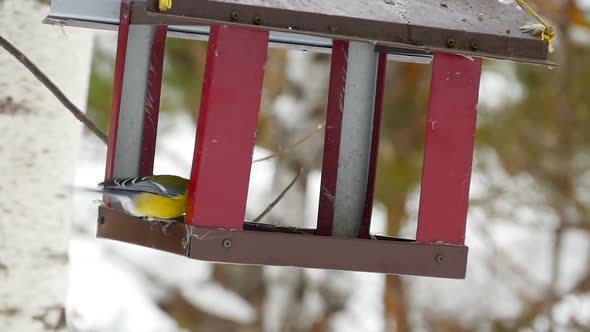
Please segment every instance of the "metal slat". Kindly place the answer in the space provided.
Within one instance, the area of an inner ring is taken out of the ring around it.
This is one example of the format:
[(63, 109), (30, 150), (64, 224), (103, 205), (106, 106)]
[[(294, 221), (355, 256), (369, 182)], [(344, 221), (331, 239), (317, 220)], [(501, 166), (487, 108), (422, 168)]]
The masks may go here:
[(109, 179), (152, 174), (154, 157), (160, 98), (163, 62), (166, 34), (166, 26), (130, 26), (131, 2), (122, 2), (120, 11), (121, 23), (118, 38), (113, 89), (113, 101), (110, 122), (106, 171), (105, 178)]
[(345, 237), (358, 237), (363, 219), (366, 224), (370, 218), (365, 212), (368, 184), (369, 166), (370, 162), (378, 62), (379, 55), (371, 43), (338, 41), (333, 46), (338, 52), (333, 54), (332, 60), (329, 97), (323, 158), (321, 188), (318, 218), (318, 234)]
[(360, 42), (350, 42), (348, 50), (348, 64), (343, 103), (343, 113), (334, 208), (334, 224), (332, 233), (334, 236), (351, 237), (358, 237), (363, 214), (366, 195), (373, 120), (378, 57), (373, 45)]
[(220, 26), (214, 26), (209, 41), (197, 130), (197, 136), (189, 188), (186, 222), (194, 226), (233, 229), (242, 229), (246, 210), (246, 201), (260, 105), (265, 65), (267, 54), (268, 32), (264, 31)]
[(122, 88), (125, 67), (128, 39), (130, 24), (130, 14), (131, 6), (130, 2), (122, 2), (120, 9), (120, 25), (118, 35), (116, 55), (112, 99), (112, 107), (110, 116), (107, 155), (105, 171), (105, 180), (110, 180), (116, 177), (115, 170), (117, 145), (119, 128), (119, 117), (121, 112)]
[(115, 165), (114, 174), (116, 178), (138, 176), (142, 155), (142, 148), (145, 114), (145, 107), (147, 100), (147, 85), (150, 67), (152, 46), (157, 26), (140, 26), (130, 25), (128, 41), (122, 89), (121, 110), (119, 117), (117, 147), (115, 155)]
[(417, 234), (416, 241), (429, 243), (441, 241), (445, 243), (464, 244), (466, 222), (469, 199), (469, 193), (475, 137), (479, 86), (482, 62), (481, 58), (469, 59), (458, 55), (440, 53), (435, 55), (432, 76), (425, 145)]
[(373, 123), (370, 152), (369, 167), (367, 179), (367, 188), (362, 222), (358, 237), (361, 238), (370, 238), (370, 228), (372, 216), (377, 171), (378, 157), (380, 138), (383, 114), (383, 102), (385, 90), (385, 84), (387, 60), (385, 53), (379, 53), (379, 61), (377, 71)]
[(163, 75), (163, 68), (167, 31), (167, 26), (157, 26), (152, 43), (151, 54), (151, 61), (147, 84), (144, 125), (142, 139), (141, 162), (139, 172), (140, 176), (145, 176), (152, 175), (154, 163), (156, 146), (157, 128), (159, 115), (161, 91)]
[(346, 82), (348, 43), (349, 42), (335, 39), (331, 58), (329, 86), (325, 128), (319, 201), (317, 227), (317, 234), (324, 236), (331, 236), (332, 232), (334, 217), (334, 200), (336, 188), (338, 161), (342, 122), (343, 106), (342, 100)]

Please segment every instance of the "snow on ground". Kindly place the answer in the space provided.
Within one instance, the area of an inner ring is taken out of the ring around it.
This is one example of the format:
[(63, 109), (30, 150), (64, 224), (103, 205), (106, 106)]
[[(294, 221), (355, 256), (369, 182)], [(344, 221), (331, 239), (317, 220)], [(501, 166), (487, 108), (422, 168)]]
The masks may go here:
[(68, 313), (69, 325), (78, 331), (139, 331), (154, 332), (179, 331), (177, 324), (158, 308), (156, 304), (150, 296), (150, 283), (132, 268), (120, 263), (112, 256), (106, 253), (103, 246), (94, 239), (75, 237), (70, 242), (70, 267), (68, 297), (66, 304)]
[[(552, 212), (543, 209), (544, 194), (540, 187), (528, 175), (510, 176), (504, 173), (494, 153), (489, 151), (477, 151), (474, 164), (481, 167), (474, 169), (471, 193), (471, 199), (493, 199), (492, 209), (472, 204), (469, 210), (465, 245), (470, 246), (466, 280), (450, 280), (426, 278), (403, 278), (409, 287), (409, 299), (413, 309), (442, 318), (450, 316), (466, 324), (493, 319), (513, 319), (523, 309), (524, 299), (538, 299), (544, 297), (550, 280), (551, 255), (557, 218)], [(569, 291), (587, 270), (590, 248), (590, 239), (587, 233), (569, 231), (562, 241), (562, 261), (558, 286), (560, 292)], [(588, 316), (584, 309), (590, 304), (588, 296), (577, 296), (562, 302), (554, 312), (556, 321), (565, 321), (567, 317)], [(420, 192), (416, 191), (408, 202), (409, 218), (408, 229), (414, 229)], [(505, 192), (499, 196), (495, 196), (494, 186), (504, 188)]]
[(235, 293), (228, 290), (217, 283), (213, 282), (202, 284), (186, 283), (181, 286), (182, 295), (186, 297), (191, 304), (198, 308), (215, 316), (235, 321), (239, 323), (246, 324), (252, 323), (256, 318), (256, 313), (254, 308), (245, 300)]

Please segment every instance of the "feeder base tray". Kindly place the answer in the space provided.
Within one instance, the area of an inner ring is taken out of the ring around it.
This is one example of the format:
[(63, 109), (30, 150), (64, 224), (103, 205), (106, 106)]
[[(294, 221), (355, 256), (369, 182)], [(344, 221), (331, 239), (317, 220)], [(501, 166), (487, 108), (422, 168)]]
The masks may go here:
[(121, 211), (105, 207), (100, 207), (97, 234), (99, 238), (115, 240), (182, 255), (194, 259), (218, 262), (242, 264), (286, 266), (412, 275), (461, 279), (465, 277), (468, 248), (462, 245), (436, 244), (420, 243), (410, 240), (381, 236), (374, 236), (370, 239), (340, 238), (314, 235), (315, 230), (246, 222), (243, 230), (201, 228), (179, 223), (150, 222), (130, 216)]

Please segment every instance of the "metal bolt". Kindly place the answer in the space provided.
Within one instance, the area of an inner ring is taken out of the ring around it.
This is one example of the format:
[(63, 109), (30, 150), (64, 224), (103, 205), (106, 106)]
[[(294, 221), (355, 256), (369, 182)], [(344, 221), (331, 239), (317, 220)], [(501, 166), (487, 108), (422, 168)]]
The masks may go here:
[(122, 14), (124, 18), (127, 18), (129, 13), (129, 12), (128, 8), (123, 8), (122, 10)]
[(476, 51), (479, 49), (479, 44), (477, 40), (472, 40), (469, 44), (471, 48), (472, 49)]
[(232, 244), (231, 240), (227, 239), (224, 239), (222, 243), (223, 247), (226, 248), (230, 248)]
[(263, 21), (261, 17), (259, 16), (255, 16), (253, 20), (254, 24), (257, 25), (261, 25)]
[(456, 43), (456, 40), (453, 38), (449, 38), (447, 41), (447, 46), (451, 48), (455, 47)]
[(230, 16), (232, 21), (236, 21), (239, 20), (240, 16), (238, 12), (234, 10), (234, 11), (231, 12), (231, 16)]
[(444, 261), (444, 257), (441, 255), (436, 255), (435, 259), (437, 263), (442, 263)]

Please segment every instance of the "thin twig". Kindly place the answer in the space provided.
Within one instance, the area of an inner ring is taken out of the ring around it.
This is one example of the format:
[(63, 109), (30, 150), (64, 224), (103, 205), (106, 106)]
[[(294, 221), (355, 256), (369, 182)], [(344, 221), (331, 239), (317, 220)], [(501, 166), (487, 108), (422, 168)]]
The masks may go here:
[(274, 201), (270, 203), (266, 209), (257, 217), (252, 221), (252, 223), (256, 223), (260, 221), (265, 215), (269, 213), (280, 200), (282, 200), (283, 197), (290, 189), (296, 182), (301, 175), (303, 171), (303, 168), (301, 168), (296, 176), (289, 184), (279, 195)]
[(32, 73), (47, 89), (51, 91), (62, 104), (85, 126), (102, 141), (106, 144), (107, 142), (107, 135), (100, 130), (80, 109), (76, 107), (54, 83), (33, 63), (19, 50), (13, 45), (1, 36), (0, 37), (0, 44), (6, 51), (12, 55)]
[(279, 150), (265, 157), (254, 160), (252, 163), (255, 163), (268, 160), (279, 156), (293, 149), (304, 142), (310, 139), (318, 133), (323, 129), (323, 125), (319, 124), (318, 127), (297, 141), (293, 144), (285, 148)]

